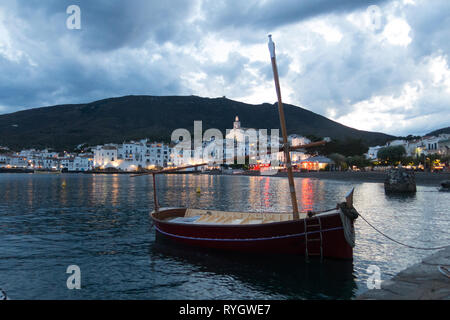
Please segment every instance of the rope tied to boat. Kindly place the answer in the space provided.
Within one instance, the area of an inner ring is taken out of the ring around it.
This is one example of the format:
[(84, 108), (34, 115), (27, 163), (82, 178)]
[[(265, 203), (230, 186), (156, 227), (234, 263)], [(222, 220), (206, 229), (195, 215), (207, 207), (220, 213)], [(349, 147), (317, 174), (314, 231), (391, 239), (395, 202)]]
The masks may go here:
[(337, 209), (340, 209), (339, 212), (340, 217), (343, 225), (344, 231), (344, 236), (348, 244), (353, 248), (355, 247), (355, 234), (354, 221), (359, 215), (359, 214), (354, 207), (349, 207), (346, 202), (344, 202), (337, 205)]
[(380, 234), (392, 241), (403, 246), (414, 249), (421, 250), (436, 250), (443, 249), (449, 246), (449, 245), (442, 246), (436, 247), (427, 247), (429, 248), (423, 247), (419, 247), (406, 244), (399, 241), (387, 235), (378, 229), (374, 226), (366, 219), (360, 214), (358, 215), (372, 228)]

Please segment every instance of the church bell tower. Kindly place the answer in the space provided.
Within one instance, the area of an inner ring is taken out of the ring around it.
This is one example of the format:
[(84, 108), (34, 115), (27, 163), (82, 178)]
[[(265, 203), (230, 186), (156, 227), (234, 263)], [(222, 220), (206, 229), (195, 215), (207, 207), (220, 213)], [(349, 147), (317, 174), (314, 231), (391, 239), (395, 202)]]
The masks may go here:
[(236, 115), (235, 121), (233, 125), (233, 128), (236, 129), (240, 129), (241, 125), (239, 119), (238, 115), (237, 117)]

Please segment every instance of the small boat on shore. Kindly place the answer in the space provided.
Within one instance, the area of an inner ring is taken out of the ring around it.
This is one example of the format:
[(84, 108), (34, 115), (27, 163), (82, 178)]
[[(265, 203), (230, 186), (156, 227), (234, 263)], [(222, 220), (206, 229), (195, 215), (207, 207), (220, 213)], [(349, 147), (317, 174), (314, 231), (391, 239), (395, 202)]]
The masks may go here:
[(325, 144), (327, 140), (294, 147), (289, 145), (281, 96), (275, 54), (275, 46), (269, 35), (269, 46), (278, 100), (278, 108), (283, 139), (283, 144), (279, 151), (284, 153), (293, 213), (283, 212), (267, 212), (263, 213), (245, 212), (232, 212), (187, 208), (161, 208), (158, 203), (156, 188), (156, 175), (207, 165), (209, 163), (205, 163), (141, 174), (135, 176), (152, 174), (153, 178), (154, 200), (154, 210), (150, 215), (155, 227), (157, 235), (177, 243), (189, 245), (194, 247), (253, 253), (290, 254), (346, 259), (352, 259), (355, 242), (354, 220), (359, 216), (353, 205), (354, 188), (349, 192), (344, 202), (340, 203), (334, 208), (318, 212), (299, 212), (290, 156), (291, 151)]
[(34, 170), (33, 174), (60, 174), (63, 172), (60, 170)]

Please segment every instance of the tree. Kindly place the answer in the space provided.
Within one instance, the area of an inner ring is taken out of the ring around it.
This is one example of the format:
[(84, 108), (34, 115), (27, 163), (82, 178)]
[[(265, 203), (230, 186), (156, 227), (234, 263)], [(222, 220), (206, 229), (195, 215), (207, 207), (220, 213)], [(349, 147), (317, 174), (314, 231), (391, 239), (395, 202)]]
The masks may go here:
[(404, 147), (402, 146), (388, 146), (390, 147), (385, 147), (381, 148), (378, 152), (378, 158), (383, 161), (387, 162), (389, 164), (397, 164), (397, 163), (402, 161), (403, 157), (406, 155), (406, 151)]
[(338, 153), (333, 153), (329, 155), (328, 158), (334, 161), (336, 166), (337, 167), (341, 169), (346, 169), (347, 167), (346, 158), (345, 156)]
[(406, 156), (408, 157), (403, 157), (403, 159), (401, 161), (402, 165), (408, 166), (406, 165), (411, 165), (418, 166), (421, 161), (419, 157), (415, 156)]
[(347, 157), (346, 161), (347, 163), (350, 167), (355, 166), (361, 169), (372, 165), (370, 160), (366, 159), (365, 156), (349, 156), (351, 157)]
[[(368, 146), (360, 139), (348, 139), (344, 141), (332, 139), (332, 141), (323, 146), (307, 149), (308, 153), (313, 154), (317, 153), (323, 155), (327, 156), (336, 153), (346, 156), (362, 155), (368, 151)], [(309, 139), (313, 141), (315, 140)]]

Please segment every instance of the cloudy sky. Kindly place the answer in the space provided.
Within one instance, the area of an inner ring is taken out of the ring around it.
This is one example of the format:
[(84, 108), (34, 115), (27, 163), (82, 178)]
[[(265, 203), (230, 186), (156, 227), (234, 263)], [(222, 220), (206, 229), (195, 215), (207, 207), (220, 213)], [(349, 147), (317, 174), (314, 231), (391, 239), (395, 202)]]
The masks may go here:
[[(0, 114), (35, 107), (59, 104), (89, 102), (104, 98), (134, 94), (163, 95), (197, 95), (207, 97), (226, 96), (231, 99), (257, 104), (276, 101), (267, 46), (267, 34), (271, 33), (277, 46), (278, 61), (284, 102), (303, 107), (352, 127), (397, 135), (424, 134), (435, 129), (450, 126), (450, 1), (446, 0), (338, 0), (246, 0), (175, 0), (161, 1), (139, 0), (16, 0), (2, 0), (0, 4)], [(67, 19), (71, 16), (66, 11), (70, 5), (78, 5), (81, 10), (81, 30), (67, 29)]]

